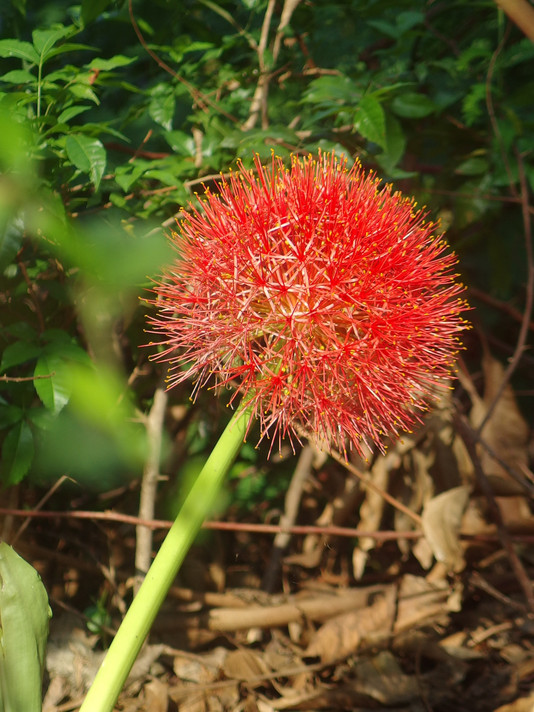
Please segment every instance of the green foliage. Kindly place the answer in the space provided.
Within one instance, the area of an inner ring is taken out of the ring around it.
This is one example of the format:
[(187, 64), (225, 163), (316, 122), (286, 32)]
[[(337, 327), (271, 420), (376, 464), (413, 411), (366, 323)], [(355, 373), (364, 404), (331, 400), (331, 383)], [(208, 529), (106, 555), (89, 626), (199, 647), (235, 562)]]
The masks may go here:
[[(525, 277), (520, 215), (514, 204), (499, 200), (520, 188), (516, 154), (521, 152), (528, 181), (534, 187), (533, 45), (515, 28), (506, 29), (505, 19), (492, 0), (472, 5), (461, 0), (442, 5), (387, 0), (299, 3), (283, 26), (276, 8), (263, 54), (259, 50), (267, 2), (212, 0), (177, 2), (139, 0), (132, 5), (136, 26), (132, 27), (127, 1), (43, 2), (11, 0), (4, 11), (0, 51), (0, 297), (3, 307), (0, 328), (0, 431), (3, 485), (15, 484), (29, 474), (41, 479), (67, 471), (91, 486), (105, 486), (139, 473), (146, 450), (140, 418), (161, 375), (138, 346), (151, 338), (143, 333), (144, 309), (138, 299), (151, 276), (172, 257), (160, 226), (199, 192), (240, 159), (249, 164), (254, 151), (267, 160), (272, 149), (279, 154), (334, 149), (360, 161), (449, 219), (449, 237), (461, 254), (461, 265), (470, 280), (506, 299), (517, 294)], [(211, 438), (189, 440), (190, 453), (203, 457), (213, 442)], [(240, 498), (257, 498), (255, 489), (239, 479)], [(272, 471), (254, 481), (267, 489)], [(263, 81), (262, 101), (256, 102)]]
[(45, 652), (48, 635), (48, 626), (51, 613), (45, 588), (37, 572), (8, 545), (2, 541), (0, 545), (0, 647), (1, 651), (0, 682), (0, 712), (39, 712), (42, 708), (42, 680), (45, 663)]

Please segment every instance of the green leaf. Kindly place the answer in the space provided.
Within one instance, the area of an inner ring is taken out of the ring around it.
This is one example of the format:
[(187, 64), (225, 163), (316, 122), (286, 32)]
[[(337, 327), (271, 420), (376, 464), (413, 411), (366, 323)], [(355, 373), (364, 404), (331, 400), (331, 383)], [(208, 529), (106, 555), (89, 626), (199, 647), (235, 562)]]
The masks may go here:
[(4, 40), (0, 40), (0, 57), (8, 58), (12, 58), (14, 57), (22, 59), (33, 64), (39, 64), (39, 56), (31, 43), (12, 39), (6, 39)]
[(42, 350), (42, 348), (36, 344), (23, 340), (19, 340), (7, 346), (3, 352), (0, 367), (0, 371), (4, 372), (6, 370), (14, 366), (17, 366), (32, 360), (38, 357)]
[(0, 270), (2, 270), (12, 262), (21, 247), (24, 233), (24, 226), (21, 218), (15, 218), (7, 223), (1, 232), (0, 237)]
[(385, 114), (382, 106), (378, 100), (372, 95), (365, 95), (359, 103), (355, 117), (354, 127), (364, 138), (377, 144), (383, 148), (386, 144), (386, 127)]
[[(194, 140), (192, 135), (179, 130), (167, 131), (164, 136), (165, 139), (172, 149), (173, 151), (185, 156), (195, 156), (195, 147)], [(243, 132), (240, 132), (242, 137)]]
[[(116, 68), (126, 66), (137, 60), (135, 58), (122, 55), (116, 55), (109, 59), (95, 58), (87, 65), (89, 69), (97, 69), (101, 71), (111, 71)], [(109, 0), (105, 1), (109, 3)]]
[(403, 118), (422, 118), (432, 113), (437, 109), (434, 103), (427, 95), (411, 92), (400, 95), (394, 98), (391, 106), (393, 111), (399, 116)]
[[(33, 137), (27, 126), (17, 122), (10, 108), (3, 106), (0, 110), (0, 173), (15, 171), (20, 176), (26, 176), (29, 183), (33, 180), (33, 167), (32, 162), (29, 158), (33, 147)], [(9, 204), (13, 205), (13, 201), (9, 201), (2, 200), (3, 205)], [(8, 192), (5, 197), (10, 197)]]
[(160, 181), (162, 184), (170, 186), (177, 186), (178, 182), (176, 174), (175, 174), (170, 171), (166, 170), (155, 169), (146, 172), (145, 175), (148, 178)]
[(57, 415), (70, 400), (72, 389), (72, 372), (73, 364), (92, 365), (87, 352), (71, 341), (69, 335), (62, 330), (50, 330), (41, 336), (48, 341), (38, 359), (34, 371), (34, 386), (43, 404), (52, 414)]
[(35, 76), (28, 71), (23, 69), (13, 70), (4, 74), (0, 76), (0, 80), (7, 83), (16, 84), (24, 84), (29, 83), (37, 81), (36, 80)]
[(386, 151), (391, 165), (396, 165), (404, 154), (406, 146), (406, 137), (398, 120), (390, 113), (388, 113), (386, 121)]
[(24, 412), (21, 408), (17, 406), (4, 403), (0, 403), (0, 428), (4, 428), (9, 427), (15, 424), (20, 422), (23, 418)]
[(89, 174), (97, 191), (102, 177), (106, 166), (106, 152), (104, 146), (98, 139), (90, 138), (81, 134), (67, 136), (65, 146), (68, 157), (73, 164), (81, 171)]
[(350, 103), (355, 103), (361, 95), (361, 91), (348, 76), (323, 76), (312, 81), (309, 88), (305, 93), (303, 101), (307, 103), (320, 104), (327, 102)]
[(425, 13), (416, 10), (411, 12), (411, 10), (398, 13), (396, 20), (397, 25), (399, 29), (399, 33), (403, 34), (415, 27), (424, 23), (425, 19)]
[(53, 413), (58, 414), (68, 402), (71, 394), (71, 383), (69, 375), (67, 371), (65, 359), (60, 356), (56, 353), (50, 353), (44, 352), (38, 359), (34, 372), (34, 377), (36, 377), (34, 384), (36, 391), (45, 407)]
[(405, 11), (397, 14), (395, 24), (390, 23), (381, 19), (375, 20), (368, 20), (367, 24), (382, 33), (390, 37), (396, 41), (404, 34), (416, 26), (423, 23), (425, 18), (424, 13), (417, 11)]
[(117, 168), (115, 175), (115, 180), (124, 192), (128, 192), (133, 184), (141, 177), (147, 168), (147, 166), (143, 164), (128, 163)]
[(36, 336), (35, 328), (31, 326), (25, 321), (18, 321), (13, 323), (1, 330), (3, 338), (7, 337), (10, 339), (15, 339), (29, 341), (33, 341)]
[(377, 160), (381, 167), (391, 178), (399, 176), (399, 171), (395, 167), (404, 155), (406, 144), (406, 138), (402, 128), (398, 120), (389, 112), (386, 116), (386, 145), (383, 153), (377, 156)]
[(33, 43), (36, 50), (40, 57), (41, 63), (44, 63), (50, 56), (51, 51), (58, 41), (64, 38), (65, 36), (73, 34), (73, 28), (62, 26), (56, 29), (39, 30), (39, 29), (34, 30), (32, 34)]
[(88, 45), (77, 43), (70, 43), (66, 42), (56, 47), (55, 47), (48, 52), (46, 58), (47, 61), (52, 58), (59, 55), (67, 53), (71, 53), (77, 51), (95, 51), (95, 47)]
[(78, 99), (87, 100), (92, 102), (97, 105), (99, 105), (100, 101), (98, 97), (91, 87), (84, 82), (78, 82), (69, 86), (68, 89), (71, 94)]
[(65, 109), (58, 117), (58, 123), (67, 123), (71, 119), (91, 109), (92, 108), (88, 106), (79, 105), (77, 106), (72, 106)]
[(153, 89), (151, 99), (149, 105), (149, 114), (153, 120), (168, 131), (172, 130), (172, 125), (175, 107), (175, 97), (172, 86), (165, 84), (159, 84)]
[(28, 424), (24, 420), (20, 420), (7, 434), (4, 440), (2, 448), (2, 481), (5, 487), (19, 483), (27, 474), (33, 460), (34, 450), (33, 434)]
[(397, 26), (393, 24), (383, 20), (368, 20), (367, 24), (375, 29), (379, 32), (391, 38), (396, 39), (398, 34), (398, 30)]
[(3, 542), (0, 546), (0, 614), (2, 661), (0, 680), (0, 701), (2, 712), (39, 712), (42, 708), (42, 678), (44, 669), (49, 620), (51, 613), (45, 588), (36, 570), (16, 553), (10, 546)]
[(59, 124), (66, 123), (75, 117), (88, 111), (92, 107), (88, 106), (69, 106), (69, 108), (64, 110), (57, 118)]
[(464, 161), (459, 165), (457, 167), (455, 171), (457, 174), (469, 176), (474, 175), (478, 175), (486, 173), (489, 171), (489, 164), (487, 158), (472, 156)]
[(111, 4), (111, 0), (82, 0), (81, 14), (84, 25), (88, 24), (97, 18)]

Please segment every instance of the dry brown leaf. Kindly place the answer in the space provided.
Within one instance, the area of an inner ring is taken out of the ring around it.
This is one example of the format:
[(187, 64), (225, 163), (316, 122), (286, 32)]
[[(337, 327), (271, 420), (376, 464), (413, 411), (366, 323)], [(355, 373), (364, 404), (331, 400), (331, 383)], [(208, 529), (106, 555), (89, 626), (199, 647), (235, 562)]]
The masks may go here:
[[(351, 680), (347, 683), (339, 683), (331, 687), (318, 687), (310, 691), (301, 694), (297, 697), (288, 696), (274, 702), (273, 705), (276, 710), (300, 710), (307, 712), (311, 710), (323, 710), (330, 712), (337, 710), (353, 710), (357, 712), (369, 712), (373, 709), (377, 711), (384, 709), (377, 706), (372, 697), (357, 690)], [(411, 708), (395, 706), (394, 712), (410, 712)]]
[(247, 681), (251, 681), (261, 676), (268, 675), (271, 671), (261, 655), (252, 651), (243, 649), (239, 650), (230, 651), (225, 660), (222, 669), (226, 678)]
[(406, 631), (426, 623), (432, 619), (446, 617), (449, 610), (449, 597), (451, 593), (450, 587), (444, 582), (438, 582), (432, 583), (422, 577), (406, 574), (401, 581), (398, 597), (397, 616), (394, 627), (394, 634)]
[(275, 712), (275, 709), (270, 702), (269, 700), (269, 702), (264, 699), (257, 699), (256, 702), (258, 710), (258, 712)]
[(175, 654), (173, 661), (173, 669), (175, 674), (180, 680), (192, 682), (199, 684), (206, 684), (211, 682), (218, 678), (220, 670), (228, 653), (227, 649), (219, 646), (203, 655), (181, 654)]
[(382, 705), (393, 706), (407, 702), (420, 695), (420, 681), (414, 676), (409, 676), (403, 673), (395, 658), (390, 651), (382, 651), (371, 658), (363, 658), (355, 663), (356, 678), (354, 682), (355, 690), (360, 693), (368, 695)]
[(57, 712), (59, 703), (69, 695), (70, 691), (70, 686), (64, 678), (57, 676), (51, 679), (43, 702), (42, 712)]
[(169, 690), (169, 697), (179, 706), (180, 712), (207, 712), (207, 702), (202, 690), (198, 690), (193, 687), (187, 688), (182, 685), (179, 689), (175, 687), (171, 687)]
[(390, 632), (394, 623), (395, 609), (396, 587), (390, 585), (372, 604), (362, 609), (334, 617), (318, 629), (312, 638), (304, 656), (319, 657), (323, 663), (330, 663), (348, 656), (356, 651), (363, 642), (369, 643), (377, 639), (386, 637)]
[(177, 685), (169, 686), (168, 695), (174, 702), (181, 712), (214, 712), (237, 709), (240, 698), (239, 686), (237, 682), (229, 681), (224, 682), (214, 685), (212, 690), (209, 685), (205, 685), (186, 682), (181, 682)]
[(423, 569), (427, 570), (431, 567), (434, 560), (434, 556), (432, 548), (426, 538), (422, 537), (415, 542), (416, 543), (411, 542), (411, 551)]
[(62, 683), (68, 696), (77, 697), (86, 693), (96, 674), (102, 661), (104, 654), (93, 650), (95, 638), (80, 628), (78, 618), (71, 614), (66, 613), (53, 620), (47, 650), (46, 665), (48, 674), (51, 680), (59, 679), (64, 682), (54, 682), (54, 687), (51, 692), (50, 703)]
[(168, 706), (168, 685), (155, 678), (147, 683), (143, 688), (144, 696), (144, 709), (151, 712), (167, 712)]
[(426, 539), (430, 545), (436, 559), (444, 564), (450, 572), (460, 572), (465, 565), (462, 548), (459, 538), (460, 529), (463, 516), (468, 504), (470, 491), (468, 487), (462, 485), (441, 493), (430, 500), (425, 504), (422, 514), (422, 526)]
[(297, 655), (294, 646), (290, 644), (286, 637), (282, 635), (276, 630), (271, 630), (270, 639), (264, 647), (264, 660), (271, 670), (281, 670), (296, 666), (302, 663)]
[(149, 712), (139, 697), (131, 698), (125, 697), (123, 694), (120, 699), (118, 704), (121, 712)]
[(500, 706), (493, 711), (495, 712), (533, 712), (534, 708), (534, 693), (526, 697), (519, 698), (510, 703)]
[(161, 644), (147, 644), (142, 649), (134, 664), (128, 677), (126, 685), (129, 686), (143, 680), (149, 673), (151, 668), (165, 650), (165, 646)]

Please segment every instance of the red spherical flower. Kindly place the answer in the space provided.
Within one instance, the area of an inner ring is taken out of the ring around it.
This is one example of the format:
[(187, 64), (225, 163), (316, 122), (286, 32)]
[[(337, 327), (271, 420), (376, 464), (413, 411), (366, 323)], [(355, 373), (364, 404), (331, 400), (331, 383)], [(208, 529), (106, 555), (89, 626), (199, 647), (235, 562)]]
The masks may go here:
[(156, 288), (158, 315), (150, 320), (155, 332), (163, 335), (165, 348), (155, 357), (171, 363), (170, 386), (194, 377), (196, 383), (194, 393), (205, 384), (233, 387), (234, 396), (243, 395), (260, 421), (262, 436), (271, 432), (281, 437), (302, 430), (343, 449), (349, 441), (360, 453), (364, 444), (382, 447), (384, 437), (398, 434), (417, 420), (436, 384), (444, 384), (459, 347), (458, 334), (466, 325), (460, 315), (465, 306), (459, 295), (463, 289), (452, 274), (456, 259), (413, 201), (406, 199), (355, 164), (351, 169), (332, 154), (320, 154), (318, 160), (293, 156), (289, 169), (275, 156), (266, 168), (256, 156), (254, 172), (242, 168), (218, 186), (218, 194), (207, 191), (201, 207), (182, 214), (178, 232), (172, 235), (179, 255)]

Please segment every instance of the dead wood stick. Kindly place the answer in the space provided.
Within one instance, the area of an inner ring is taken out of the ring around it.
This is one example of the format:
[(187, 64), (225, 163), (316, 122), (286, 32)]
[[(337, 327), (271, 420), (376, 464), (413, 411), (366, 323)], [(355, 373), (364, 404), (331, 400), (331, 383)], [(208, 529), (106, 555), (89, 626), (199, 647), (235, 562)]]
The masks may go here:
[[(154, 519), (155, 502), (159, 477), (163, 426), (166, 407), (168, 397), (166, 392), (162, 387), (158, 387), (155, 392), (153, 403), (146, 421), (146, 426), (149, 450), (144, 469), (141, 486), (139, 512), (139, 518), (148, 521)], [(139, 588), (143, 577), (149, 569), (152, 557), (152, 529), (141, 524), (136, 527), (136, 543), (135, 564), (136, 570), (135, 591)]]
[(223, 608), (212, 610), (208, 615), (208, 626), (210, 630), (219, 631), (234, 631), (257, 627), (264, 628), (275, 626), (281, 626), (307, 619), (317, 621), (324, 621), (338, 614), (366, 606), (371, 595), (386, 591), (391, 585), (379, 585), (369, 587), (349, 590), (341, 594), (323, 595), (312, 598), (304, 598), (292, 597), (285, 602), (274, 605), (251, 605), (246, 608)]
[[(386, 597), (399, 590), (395, 584), (385, 584), (349, 590), (339, 594), (317, 596), (313, 598), (290, 597), (287, 601), (274, 605), (251, 605), (245, 608), (221, 608), (210, 611), (207, 618), (207, 627), (212, 631), (229, 632), (253, 628), (265, 628), (288, 625), (289, 623), (309, 620), (322, 623), (338, 615), (354, 612), (364, 613), (379, 594)], [(431, 618), (448, 613), (447, 600), (450, 592), (448, 586), (440, 587), (429, 586), (423, 579), (424, 589), (414, 592), (401, 584), (396, 617), (392, 631), (395, 635), (421, 624)], [(392, 632), (388, 629), (388, 635)]]

